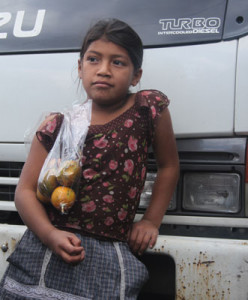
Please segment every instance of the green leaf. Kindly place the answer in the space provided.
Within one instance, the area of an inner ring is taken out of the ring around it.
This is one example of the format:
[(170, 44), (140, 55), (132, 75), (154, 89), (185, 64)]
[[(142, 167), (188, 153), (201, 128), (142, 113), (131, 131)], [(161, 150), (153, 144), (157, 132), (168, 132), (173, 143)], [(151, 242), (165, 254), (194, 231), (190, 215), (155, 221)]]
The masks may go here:
[(100, 134), (96, 134), (94, 137), (94, 138), (98, 138), (103, 136), (103, 134), (101, 132)]
[(124, 204), (122, 207), (126, 210), (128, 209), (128, 204)]
[(78, 221), (78, 219), (77, 218), (69, 217), (68, 219), (69, 223), (73, 223)]
[(93, 176), (93, 180), (95, 180), (100, 177), (100, 174), (97, 174)]
[(79, 200), (82, 202), (88, 202), (92, 199), (87, 195)]
[(92, 221), (92, 219), (86, 219), (85, 218), (84, 223), (88, 223)]
[(121, 147), (123, 144), (122, 142), (118, 142), (117, 145)]
[(122, 178), (127, 182), (129, 181), (130, 177), (129, 176), (124, 174), (123, 176), (122, 174)]

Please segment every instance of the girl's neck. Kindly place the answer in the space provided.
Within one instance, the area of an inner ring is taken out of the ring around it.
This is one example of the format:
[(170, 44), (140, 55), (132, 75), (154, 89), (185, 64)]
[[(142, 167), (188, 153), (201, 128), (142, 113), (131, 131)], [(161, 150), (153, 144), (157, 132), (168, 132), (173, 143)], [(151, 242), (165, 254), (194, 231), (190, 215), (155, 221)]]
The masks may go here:
[(135, 98), (135, 94), (128, 94), (128, 95), (116, 103), (110, 104), (103, 104), (95, 103), (93, 100), (92, 107), (92, 117), (91, 124), (94, 125), (99, 125), (107, 123), (116, 118), (127, 110), (134, 104)]
[(111, 103), (98, 103), (93, 101), (93, 109), (97, 111), (105, 111), (107, 113), (112, 113), (116, 111), (117, 111), (125, 106), (128, 102), (130, 98), (131, 94), (128, 94), (125, 96), (117, 102)]

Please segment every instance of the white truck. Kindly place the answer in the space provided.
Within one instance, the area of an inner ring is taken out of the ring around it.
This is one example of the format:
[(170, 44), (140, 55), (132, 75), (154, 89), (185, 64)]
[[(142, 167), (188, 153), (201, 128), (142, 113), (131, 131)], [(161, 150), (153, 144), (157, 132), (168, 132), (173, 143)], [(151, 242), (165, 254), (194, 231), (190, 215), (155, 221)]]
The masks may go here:
[[(171, 99), (170, 109), (180, 157), (181, 175), (169, 209), (164, 217), (156, 247), (141, 257), (151, 273), (151, 278), (140, 295), (140, 299), (166, 299), (203, 300), (207, 299), (248, 300), (248, 196), (247, 192), (248, 172), (247, 166), (248, 108), (248, 2), (243, 0), (156, 0), (152, 1), (138, 0), (73, 0), (67, 1), (1, 0), (0, 7), (0, 209), (0, 278), (7, 265), (6, 259), (14, 249), (25, 229), (16, 211), (13, 200), (16, 185), (27, 154), (24, 142), (24, 135), (27, 129), (32, 129), (41, 115), (46, 112), (62, 110), (76, 100), (84, 99), (86, 94), (78, 87), (77, 74), (77, 59), (83, 36), (91, 24), (102, 17), (116, 17), (129, 23), (140, 35), (144, 43), (145, 53), (143, 68), (144, 72), (139, 89), (151, 88), (161, 90)], [(149, 200), (151, 189), (156, 173), (156, 165), (151, 151), (149, 159), (149, 172), (136, 219), (141, 218)]]

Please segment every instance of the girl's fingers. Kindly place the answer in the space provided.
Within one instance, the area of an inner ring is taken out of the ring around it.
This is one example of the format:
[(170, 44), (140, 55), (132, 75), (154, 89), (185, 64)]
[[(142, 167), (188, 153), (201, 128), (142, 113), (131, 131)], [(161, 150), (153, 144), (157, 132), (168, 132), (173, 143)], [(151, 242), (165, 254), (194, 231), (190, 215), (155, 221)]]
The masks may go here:
[(156, 242), (157, 238), (157, 232), (148, 232), (142, 233), (140, 232), (137, 236), (132, 248), (134, 252), (136, 252), (140, 255), (142, 255), (147, 248), (153, 248)]
[(157, 240), (158, 234), (159, 233), (153, 233), (150, 240), (149, 247), (151, 250), (155, 245)]
[(133, 252), (137, 252), (140, 256), (148, 247), (150, 248), (154, 247), (155, 244), (157, 239), (158, 234), (158, 230), (153, 224), (153, 223), (147, 220), (142, 220), (138, 222), (133, 224), (132, 228), (131, 228), (128, 236), (129, 238), (129, 245)]
[(73, 264), (81, 262), (84, 259), (85, 255), (85, 251), (83, 247), (81, 246), (74, 246), (70, 244), (66, 244), (68, 245), (64, 245), (64, 247), (59, 250), (61, 251), (60, 255), (65, 262)]
[(133, 249), (134, 252), (138, 252), (139, 254), (142, 244), (143, 242), (144, 244), (144, 236), (143, 234), (139, 232), (139, 233), (136, 238), (135, 241), (133, 248)]
[(73, 246), (75, 245), (71, 244), (71, 241), (67, 242), (69, 243), (66, 243), (61, 247), (68, 255), (73, 256), (80, 254), (81, 254), (82, 250), (83, 252), (84, 250), (83, 246)]
[(68, 238), (71, 244), (76, 247), (81, 247), (81, 241), (76, 235), (72, 234), (73, 235), (68, 236)]
[(129, 237), (129, 245), (131, 249), (134, 249), (135, 247), (136, 242), (138, 234), (138, 231), (133, 228), (130, 232)]
[(71, 264), (77, 264), (81, 262), (84, 258), (85, 257), (85, 253), (84, 251), (77, 255), (71, 255), (64, 251), (62, 251), (60, 255), (61, 257), (66, 263)]
[(157, 233), (155, 232), (151, 232), (153, 233), (146, 233), (143, 239), (142, 243), (141, 243), (138, 251), (139, 255), (143, 254), (145, 250), (146, 251), (149, 248), (153, 248), (156, 242), (157, 238)]
[(144, 251), (148, 248), (150, 240), (150, 236), (149, 234), (145, 234), (143, 237), (142, 241), (139, 246), (139, 249), (137, 251), (139, 255), (142, 255)]

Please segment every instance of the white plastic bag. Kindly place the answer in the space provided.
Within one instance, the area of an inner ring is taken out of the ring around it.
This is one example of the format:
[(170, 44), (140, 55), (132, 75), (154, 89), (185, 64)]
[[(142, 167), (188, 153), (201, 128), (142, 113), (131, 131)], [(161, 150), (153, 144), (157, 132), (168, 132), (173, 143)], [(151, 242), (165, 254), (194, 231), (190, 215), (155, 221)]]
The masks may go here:
[(91, 119), (92, 100), (89, 100), (82, 104), (75, 104), (71, 110), (64, 112), (64, 118), (59, 132), (55, 142), (46, 159), (41, 170), (38, 181), (37, 194), (37, 198), (42, 202), (46, 204), (50, 203), (63, 214), (67, 214), (69, 210), (75, 202), (80, 182), (82, 162), (83, 148), (88, 129)]

